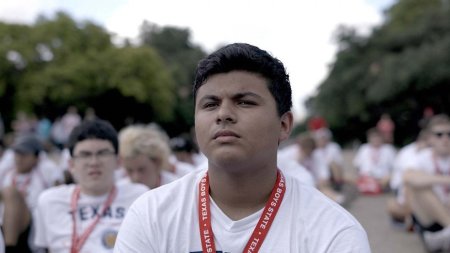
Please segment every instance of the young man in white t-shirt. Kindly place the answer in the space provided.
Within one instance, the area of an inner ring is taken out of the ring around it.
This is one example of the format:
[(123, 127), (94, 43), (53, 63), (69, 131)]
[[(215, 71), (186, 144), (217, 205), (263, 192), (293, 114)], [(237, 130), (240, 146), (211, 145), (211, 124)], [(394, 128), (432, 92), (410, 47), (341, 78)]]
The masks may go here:
[(292, 128), (293, 118), (291, 111), (291, 90), (288, 77), (282, 63), (261, 49), (247, 44), (238, 43), (226, 46), (208, 56), (199, 63), (194, 84), (195, 118), (196, 135), (200, 149), (208, 159), (208, 169), (189, 174), (174, 182), (151, 191), (139, 198), (131, 207), (120, 229), (115, 249), (115, 253), (150, 252), (259, 252), (370, 252), (366, 233), (359, 223), (344, 209), (310, 186), (305, 185), (290, 175), (284, 174), (277, 169), (277, 150), (280, 142), (288, 138)]
[(16, 138), (11, 148), (12, 156), (10, 160), (5, 164), (6, 168), (3, 172), (0, 178), (0, 221), (3, 231), (7, 253), (12, 252), (21, 252), (25, 253), (34, 251), (34, 246), (31, 242), (34, 229), (32, 225), (33, 216), (39, 194), (46, 189), (54, 185), (62, 179), (62, 174), (56, 164), (47, 158), (43, 150), (43, 145), (37, 136), (27, 134)]
[(433, 116), (430, 120), (427, 128), (430, 134), (429, 141), (431, 148), (421, 151), (417, 157), (415, 166), (404, 173), (403, 179), (408, 191), (408, 196), (415, 222), (424, 241), (426, 248), (430, 251), (442, 250), (446, 251), (450, 250), (450, 120), (448, 116), (443, 114)]
[(73, 174), (76, 184), (59, 186), (45, 191), (39, 197), (35, 223), (36, 227), (35, 244), (53, 253), (112, 252), (118, 229), (131, 203), (139, 196), (148, 190), (146, 186), (139, 184), (116, 184), (114, 174), (119, 165), (117, 132), (108, 122), (101, 120), (84, 121), (74, 129), (69, 137), (68, 145), (71, 156), (69, 163), (69, 170)]
[[(375, 128), (372, 128), (367, 131), (367, 143), (366, 143), (359, 147), (353, 161), (353, 165), (357, 168), (359, 173), (358, 186), (361, 192), (379, 193), (389, 189), (389, 184), (391, 176), (393, 164), (395, 158), (396, 152), (395, 148), (390, 144), (384, 143), (381, 133)], [(375, 188), (372, 192), (372, 184), (374, 184)]]

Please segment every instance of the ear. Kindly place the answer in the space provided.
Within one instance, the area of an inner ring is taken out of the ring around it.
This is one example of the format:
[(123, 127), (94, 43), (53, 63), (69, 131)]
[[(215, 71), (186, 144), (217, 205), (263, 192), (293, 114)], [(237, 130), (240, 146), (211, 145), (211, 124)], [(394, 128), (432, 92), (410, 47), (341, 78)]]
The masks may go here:
[(288, 111), (281, 116), (281, 122), (280, 120), (281, 125), (279, 138), (278, 142), (280, 143), (285, 140), (288, 139), (291, 133), (293, 126), (293, 115), (291, 111)]

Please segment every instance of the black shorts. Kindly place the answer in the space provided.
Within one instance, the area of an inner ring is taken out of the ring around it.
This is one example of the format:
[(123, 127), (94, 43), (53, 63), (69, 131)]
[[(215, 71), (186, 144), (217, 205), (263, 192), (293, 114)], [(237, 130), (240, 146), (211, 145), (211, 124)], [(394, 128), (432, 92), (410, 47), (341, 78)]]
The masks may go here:
[[(25, 253), (30, 253), (32, 252), (29, 246), (29, 239), (31, 228), (31, 221), (30, 223), (27, 227), (24, 232), (20, 234), (15, 248), (16, 250), (16, 252)], [(2, 230), (3, 232), (3, 227)]]
[(436, 232), (442, 230), (444, 227), (440, 224), (435, 222), (430, 225), (426, 226), (424, 226), (413, 214), (412, 217), (414, 223), (414, 227), (422, 236), (424, 232)]

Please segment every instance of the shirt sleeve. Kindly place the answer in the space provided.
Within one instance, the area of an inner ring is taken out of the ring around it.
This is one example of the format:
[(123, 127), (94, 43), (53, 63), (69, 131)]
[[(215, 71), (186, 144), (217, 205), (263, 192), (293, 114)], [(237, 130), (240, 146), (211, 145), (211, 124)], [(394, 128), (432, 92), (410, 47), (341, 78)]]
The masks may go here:
[(343, 230), (339, 233), (338, 233), (329, 246), (326, 251), (328, 253), (370, 253), (371, 251), (369, 243), (366, 232), (361, 228), (357, 226), (353, 226)]
[(33, 218), (33, 224), (35, 229), (35, 233), (34, 242), (36, 246), (41, 247), (48, 248), (48, 244), (46, 238), (47, 233), (45, 225), (46, 223), (44, 213), (45, 215), (45, 208), (46, 204), (44, 203), (44, 199), (42, 198), (42, 194), (38, 199), (38, 201), (37, 208), (35, 208)]
[(132, 204), (125, 217), (123, 221), (119, 230), (118, 236), (115, 243), (114, 249), (114, 253), (158, 253), (157, 249), (156, 238), (150, 235), (152, 231), (151, 226), (147, 221), (150, 219), (144, 214), (148, 214), (149, 210), (148, 210), (146, 205), (143, 205), (145, 199), (141, 198)]

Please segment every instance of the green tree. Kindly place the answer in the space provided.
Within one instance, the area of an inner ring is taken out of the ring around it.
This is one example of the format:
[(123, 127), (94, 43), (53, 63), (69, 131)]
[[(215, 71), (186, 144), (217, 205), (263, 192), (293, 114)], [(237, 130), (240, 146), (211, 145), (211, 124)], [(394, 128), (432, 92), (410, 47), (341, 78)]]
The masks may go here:
[(331, 67), (328, 77), (319, 86), (317, 95), (308, 100), (308, 106), (311, 110), (324, 116), (342, 141), (349, 140), (355, 136), (362, 139), (367, 128), (374, 126), (382, 113), (390, 113), (397, 125), (397, 143), (401, 144), (412, 139), (418, 130), (418, 121), (422, 115), (422, 110), (428, 106), (432, 106), (436, 112), (450, 113), (450, 15), (449, 1), (443, 0), (401, 0), (386, 11), (386, 22), (375, 29), (370, 36), (366, 37), (358, 35), (353, 28), (340, 28), (336, 37), (339, 47), (336, 60)]
[(163, 126), (171, 133), (177, 134), (188, 131), (193, 125), (193, 105), (192, 86), (195, 75), (195, 71), (198, 61), (205, 56), (205, 52), (198, 46), (192, 43), (189, 29), (169, 26), (164, 27), (160, 27), (145, 20), (140, 29), (140, 37), (143, 45), (148, 46), (155, 49), (164, 60), (167, 68), (174, 80), (176, 92), (175, 94), (176, 100), (175, 114), (178, 120), (170, 124)]
[[(111, 43), (110, 34), (103, 28), (89, 21), (77, 22), (65, 13), (58, 13), (53, 20), (41, 16), (34, 25), (29, 26), (0, 23), (0, 53), (8, 56), (0, 61), (0, 86), (2, 113), (9, 123), (17, 110), (31, 112), (44, 111), (52, 116), (61, 115), (67, 106), (74, 105), (81, 109), (94, 106), (100, 116), (111, 121), (118, 127), (123, 126), (125, 118), (131, 117), (137, 121), (146, 122), (154, 121), (161, 122), (168, 122), (176, 119), (174, 112), (176, 102), (174, 94), (174, 83), (171, 74), (165, 67), (163, 61), (153, 48), (128, 46), (120, 48)], [(3, 112), (4, 108), (8, 108), (7, 118)]]

